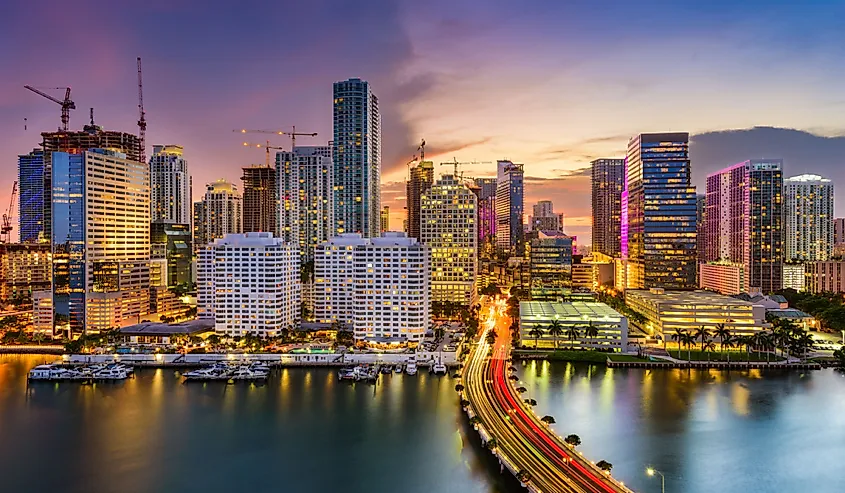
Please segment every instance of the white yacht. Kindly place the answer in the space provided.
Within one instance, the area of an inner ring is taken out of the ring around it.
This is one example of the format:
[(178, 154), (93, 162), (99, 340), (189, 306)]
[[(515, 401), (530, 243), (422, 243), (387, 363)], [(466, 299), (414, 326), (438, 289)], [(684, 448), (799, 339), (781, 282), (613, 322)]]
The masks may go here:
[(405, 372), (409, 375), (415, 375), (417, 372), (417, 367), (415, 362), (413, 361), (409, 361), (405, 369)]
[(443, 361), (437, 361), (439, 362), (433, 364), (431, 369), (432, 373), (436, 374), (437, 375), (444, 375), (447, 373), (447, 369), (446, 365), (441, 362)]
[(125, 369), (117, 367), (112, 367), (108, 368), (105, 368), (93, 373), (92, 377), (97, 380), (124, 380), (128, 378), (128, 374)]

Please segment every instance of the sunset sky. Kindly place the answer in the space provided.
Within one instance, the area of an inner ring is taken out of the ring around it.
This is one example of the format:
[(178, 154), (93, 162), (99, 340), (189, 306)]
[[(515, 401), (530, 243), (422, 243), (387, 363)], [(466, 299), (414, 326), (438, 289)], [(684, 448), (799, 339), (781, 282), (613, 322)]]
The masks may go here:
[[(391, 1), (387, 0), (286, 2), (161, 0), (127, 1), (21, 1), (5, 6), (0, 22), (0, 149), (6, 172), (0, 178), (0, 204), (4, 210), (16, 171), (16, 157), (40, 143), (39, 132), (57, 128), (60, 107), (23, 89), (24, 84), (45, 87), (71, 86), (78, 110), (71, 114), (71, 128), (81, 128), (92, 105), (97, 123), (109, 129), (137, 132), (136, 56), (143, 57), (148, 154), (153, 144), (183, 144), (193, 177), (195, 199), (202, 195), (204, 183), (223, 177), (238, 183), (242, 166), (263, 161), (263, 151), (244, 149), (236, 128), (284, 129), (296, 124), (298, 130), (319, 132), (318, 138), (298, 140), (300, 144), (323, 144), (331, 138), (331, 82), (357, 76), (370, 81), (379, 99), (383, 116), (383, 200), (394, 211), (392, 227), (401, 227), (405, 166), (423, 137), (433, 161), (491, 161), (507, 159), (526, 164), (526, 212), (537, 199), (553, 199), (557, 211), (567, 213), (568, 232), (589, 243), (589, 179), (583, 170), (593, 158), (621, 156), (629, 137), (644, 131), (689, 131), (693, 136), (692, 156), (695, 182), (700, 185), (707, 173), (751, 157), (784, 157), (787, 175), (814, 171), (845, 184), (845, 3), (841, 1), (593, 1)], [(476, 165), (463, 169), (467, 175), (494, 175), (495, 165)], [(837, 215), (845, 215), (845, 201), (837, 201)], [(289, 139), (277, 138), (274, 145), (289, 146)]]

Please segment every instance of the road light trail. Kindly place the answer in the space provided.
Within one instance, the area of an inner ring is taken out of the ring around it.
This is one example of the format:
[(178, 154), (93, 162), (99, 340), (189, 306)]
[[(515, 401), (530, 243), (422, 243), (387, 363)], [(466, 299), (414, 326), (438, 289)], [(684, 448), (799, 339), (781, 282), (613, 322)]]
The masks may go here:
[[(529, 485), (535, 491), (544, 493), (559, 492), (594, 493), (629, 493), (630, 491), (566, 444), (544, 424), (537, 417), (523, 402), (508, 380), (508, 357), (510, 336), (503, 311), (504, 303), (500, 302), (491, 306), (480, 341), (471, 355), (464, 371), (465, 392), (474, 412), (480, 419), (486, 433), (497, 440), (497, 453), (517, 470), (525, 470), (529, 475)], [(485, 339), (491, 329), (499, 334), (496, 342), (492, 347)]]

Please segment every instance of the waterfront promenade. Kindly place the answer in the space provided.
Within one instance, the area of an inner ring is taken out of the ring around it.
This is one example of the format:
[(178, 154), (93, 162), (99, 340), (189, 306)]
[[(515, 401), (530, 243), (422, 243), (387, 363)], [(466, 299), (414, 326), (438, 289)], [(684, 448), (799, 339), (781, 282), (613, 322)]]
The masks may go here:
[[(486, 443), (495, 437), (495, 447), (491, 447), (504, 467), (508, 469), (531, 491), (547, 493), (554, 492), (590, 492), (621, 493), (630, 491), (568, 445), (535, 415), (514, 389), (508, 377), (510, 337), (502, 306), (493, 306), (478, 345), (471, 354), (463, 372), (465, 397), (469, 402), (468, 413), (481, 421), (477, 424), (482, 440)], [(496, 343), (491, 346), (486, 340), (487, 333), (494, 330), (499, 334)]]

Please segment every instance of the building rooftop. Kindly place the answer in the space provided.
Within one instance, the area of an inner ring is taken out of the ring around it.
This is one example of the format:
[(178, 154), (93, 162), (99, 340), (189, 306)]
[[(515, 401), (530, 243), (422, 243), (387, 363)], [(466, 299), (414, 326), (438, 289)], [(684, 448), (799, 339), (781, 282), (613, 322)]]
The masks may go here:
[(181, 334), (190, 335), (207, 331), (214, 329), (215, 323), (214, 319), (197, 319), (176, 324), (171, 324), (152, 322), (146, 322), (124, 327), (120, 329), (120, 333), (126, 335), (160, 335)]
[(524, 301), (520, 303), (520, 318), (531, 318), (547, 320), (557, 319), (560, 320), (583, 320), (585, 321), (603, 319), (621, 319), (623, 316), (604, 303), (576, 301), (570, 302), (536, 301)]
[(780, 318), (791, 318), (802, 319), (806, 318), (810, 319), (814, 317), (802, 311), (796, 309), (790, 308), (785, 309), (775, 309), (767, 310), (767, 313)]
[(665, 291), (658, 289), (656, 290), (630, 290), (626, 291), (626, 298), (630, 296), (637, 297), (649, 302), (656, 304), (678, 304), (701, 305), (717, 305), (754, 306), (751, 302), (724, 295), (717, 293), (706, 291)]

